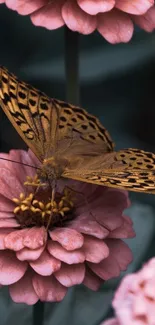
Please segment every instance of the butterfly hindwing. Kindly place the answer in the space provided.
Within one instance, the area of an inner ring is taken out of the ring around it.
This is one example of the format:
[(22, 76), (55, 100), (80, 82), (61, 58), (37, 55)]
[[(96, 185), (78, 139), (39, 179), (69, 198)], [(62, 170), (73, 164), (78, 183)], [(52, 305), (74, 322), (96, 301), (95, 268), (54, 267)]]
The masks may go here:
[(92, 157), (87, 160), (83, 159), (78, 164), (77, 162), (76, 173), (74, 169), (66, 170), (63, 175), (64, 177), (95, 184), (111, 187), (129, 190), (131, 191), (142, 192), (155, 193), (155, 154), (141, 150), (135, 149), (125, 149), (119, 151), (101, 155), (98, 157)]

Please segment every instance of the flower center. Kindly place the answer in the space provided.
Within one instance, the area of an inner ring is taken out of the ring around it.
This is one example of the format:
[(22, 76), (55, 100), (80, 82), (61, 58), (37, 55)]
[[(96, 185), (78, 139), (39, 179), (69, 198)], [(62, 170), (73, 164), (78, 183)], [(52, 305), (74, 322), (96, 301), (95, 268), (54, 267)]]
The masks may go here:
[(38, 226), (44, 226), (50, 229), (55, 226), (63, 226), (66, 221), (73, 219), (74, 215), (74, 204), (72, 200), (72, 192), (69, 188), (65, 187), (62, 193), (56, 191), (54, 199), (52, 201), (51, 188), (47, 187), (47, 184), (41, 183), (37, 176), (33, 178), (27, 176), (27, 181), (23, 184), (26, 186), (31, 186), (31, 189), (36, 189), (27, 195), (23, 193), (20, 194), (19, 198), (13, 198), (13, 201), (16, 205), (14, 212), (17, 220), (21, 226), (21, 228), (27, 227)]

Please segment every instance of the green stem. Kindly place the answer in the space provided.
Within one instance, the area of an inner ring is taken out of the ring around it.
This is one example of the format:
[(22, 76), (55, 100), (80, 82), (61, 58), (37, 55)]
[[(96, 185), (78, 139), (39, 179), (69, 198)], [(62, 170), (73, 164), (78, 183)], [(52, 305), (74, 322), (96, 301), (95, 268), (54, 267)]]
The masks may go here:
[(38, 301), (33, 307), (33, 320), (32, 324), (35, 325), (43, 325), (44, 321), (44, 303), (40, 301)]
[[(66, 85), (66, 100), (71, 103), (75, 105), (79, 105), (79, 34), (75, 32), (73, 32), (66, 27), (65, 28), (65, 63)], [(43, 302), (39, 301), (33, 306), (33, 325), (43, 325), (44, 321), (44, 308), (45, 304)]]
[(72, 104), (77, 105), (79, 105), (79, 77), (79, 33), (73, 32), (65, 26), (65, 65), (66, 85), (66, 100)]

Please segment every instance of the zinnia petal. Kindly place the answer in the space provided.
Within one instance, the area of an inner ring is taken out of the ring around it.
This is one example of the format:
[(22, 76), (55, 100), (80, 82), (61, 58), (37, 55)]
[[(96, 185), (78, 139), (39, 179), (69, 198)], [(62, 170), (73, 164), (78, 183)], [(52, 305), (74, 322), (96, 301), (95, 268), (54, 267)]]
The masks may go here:
[(80, 234), (81, 233), (94, 236), (97, 238), (102, 239), (107, 237), (109, 233), (109, 232), (107, 229), (103, 227), (98, 223), (94, 219), (91, 215), (87, 216), (84, 212), (69, 224), (70, 228), (77, 230)]
[(108, 41), (113, 44), (119, 43), (120, 42), (124, 42), (124, 43), (128, 42), (131, 38), (133, 33), (134, 27), (132, 22), (128, 15), (122, 12), (115, 9), (109, 12), (103, 14), (99, 14), (98, 17), (98, 23), (97, 28), (100, 34)]
[(105, 321), (100, 324), (101, 325), (121, 325), (118, 319), (114, 318), (112, 318), (110, 319)]
[(109, 11), (113, 8), (115, 4), (115, 0), (83, 0), (77, 0), (77, 2), (81, 9), (87, 13), (91, 15), (95, 15), (101, 12), (105, 12)]
[(46, 4), (47, 0), (25, 0), (7, 0), (3, 2), (6, 2), (8, 8), (13, 9), (11, 10), (16, 10), (19, 14), (24, 15), (25, 15), (29, 14), (38, 9), (44, 5)]
[(3, 228), (5, 229), (1, 228), (3, 229), (0, 228), (0, 250), (2, 250), (6, 249), (5, 245), (5, 241), (4, 240), (7, 235), (13, 231), (13, 229), (11, 228), (5, 228), (7, 229)]
[(48, 245), (47, 247), (50, 254), (54, 256), (54, 257), (59, 259), (63, 262), (67, 263), (68, 264), (72, 264), (81, 263), (85, 261), (85, 255), (82, 251), (82, 250), (77, 249), (74, 251), (68, 251), (63, 248), (60, 244), (56, 242), (48, 241)]
[(69, 0), (67, 0), (63, 6), (62, 9), (62, 16), (66, 25), (72, 30), (86, 35), (91, 33), (95, 30), (97, 25), (97, 21), (95, 16), (91, 16), (89, 15), (80, 8), (75, 1)]
[[(116, 259), (119, 266), (121, 270), (126, 270), (127, 266), (127, 265), (131, 263), (133, 258), (131, 250), (129, 248), (126, 243), (119, 239), (114, 240), (110, 239), (106, 239), (105, 241), (110, 249), (111, 259), (112, 257)], [(121, 255), (120, 253), (121, 250)]]
[(61, 10), (65, 0), (60, 0), (58, 1), (56, 0), (48, 2), (43, 8), (42, 8), (36, 11), (32, 14), (31, 15), (31, 19), (34, 25), (38, 26), (42, 26), (46, 28), (51, 30), (56, 29), (63, 26), (64, 25), (64, 21), (62, 17)]
[(60, 269), (61, 265), (61, 262), (57, 259), (50, 255), (49, 254), (48, 252), (44, 251), (42, 254), (36, 261), (30, 262), (31, 267), (39, 274), (44, 276), (48, 276), (52, 274), (54, 272)]
[(148, 32), (152, 32), (155, 28), (155, 6), (153, 7), (147, 11), (144, 15), (138, 16), (132, 16), (132, 20), (139, 26), (143, 29)]
[(53, 241), (56, 241), (60, 243), (66, 250), (71, 251), (82, 247), (83, 245), (84, 239), (82, 235), (75, 230), (67, 228), (56, 228), (55, 230), (51, 231), (49, 231), (50, 236)]
[(11, 171), (5, 168), (1, 168), (0, 177), (0, 185), (1, 183), (0, 190), (0, 194), (7, 198), (11, 200), (15, 197), (19, 197), (19, 196), (23, 189), (21, 185), (15, 176), (13, 175)]
[(107, 257), (108, 257), (109, 253), (109, 249), (107, 245), (101, 240), (89, 236), (85, 236), (84, 239), (84, 244), (82, 248), (83, 252), (84, 250), (86, 260), (90, 262), (97, 263), (101, 262), (101, 261)]
[(66, 287), (70, 287), (74, 285), (80, 284), (83, 282), (85, 274), (85, 268), (84, 264), (76, 264), (70, 265), (62, 264), (61, 269), (54, 274), (54, 275), (59, 282)]
[(6, 215), (4, 218), (0, 218), (0, 228), (16, 228), (20, 227), (20, 226), (15, 219), (11, 217), (12, 214), (9, 215), (8, 213), (8, 218), (6, 218)]
[(18, 260), (17, 259), (14, 253), (10, 251), (2, 251), (4, 252), (0, 252), (0, 284), (7, 285), (12, 284), (16, 282), (20, 279), (22, 278), (26, 271), (28, 266), (27, 262), (21, 262)]
[(5, 236), (4, 243), (5, 243), (5, 247), (11, 250), (18, 251), (25, 247), (24, 246), (23, 239), (26, 232), (27, 234), (27, 229), (23, 229), (21, 230), (17, 230), (12, 232)]
[(31, 227), (33, 228), (27, 229), (27, 232), (26, 232), (23, 240), (24, 246), (31, 249), (35, 249), (39, 248), (45, 244), (47, 239), (47, 233), (45, 229), (45, 227)]
[(42, 253), (45, 247), (43, 246), (37, 249), (33, 250), (26, 248), (21, 249), (23, 250), (17, 251), (16, 255), (19, 260), (22, 261), (28, 260), (29, 261), (33, 261), (38, 259)]
[(35, 274), (32, 280), (32, 281), (34, 289), (37, 295), (41, 301), (52, 302), (60, 301), (65, 297), (67, 290), (67, 288), (61, 285), (53, 276), (49, 276), (43, 277), (39, 275)]
[(101, 278), (105, 280), (109, 280), (111, 278), (116, 277), (120, 275), (120, 271), (121, 271), (118, 263), (116, 259), (115, 258), (111, 258), (111, 256), (108, 256), (108, 257), (99, 263), (98, 264), (88, 263), (89, 266), (91, 270)]
[(96, 275), (87, 267), (85, 273), (85, 277), (83, 281), (83, 284), (89, 288), (90, 289), (94, 291), (97, 291), (100, 287), (103, 282), (100, 278)]
[(115, 6), (119, 9), (125, 12), (136, 15), (141, 15), (145, 13), (150, 7), (154, 5), (154, 0), (115, 0), (116, 2)]
[(32, 305), (36, 303), (39, 299), (33, 287), (32, 282), (32, 272), (26, 272), (26, 274), (17, 282), (11, 285), (10, 285), (9, 289), (10, 295), (13, 301), (17, 303), (25, 303), (29, 305)]

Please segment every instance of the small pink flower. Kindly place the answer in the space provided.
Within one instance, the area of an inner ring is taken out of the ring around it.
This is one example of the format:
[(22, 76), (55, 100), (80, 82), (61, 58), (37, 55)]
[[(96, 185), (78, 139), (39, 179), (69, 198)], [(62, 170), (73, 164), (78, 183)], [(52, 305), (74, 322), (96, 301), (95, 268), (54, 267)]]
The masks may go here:
[[(103, 281), (118, 276), (122, 270), (125, 270), (132, 259), (132, 255), (130, 249), (120, 238), (134, 237), (131, 220), (122, 214), (123, 210), (128, 207), (129, 203), (127, 192), (74, 181), (58, 181), (58, 186), (56, 190), (55, 203), (51, 214), (51, 188), (46, 184), (36, 191), (36, 187), (24, 185), (25, 179), (30, 183), (39, 181), (35, 177), (36, 169), (31, 167), (0, 159), (0, 285), (9, 285), (10, 295), (15, 302), (34, 304), (39, 300), (44, 301), (62, 301), (69, 287), (82, 283), (93, 290), (97, 290)], [(38, 161), (30, 151), (13, 150), (8, 154), (0, 154), (0, 158), (4, 158), (38, 167)], [(71, 197), (66, 197), (66, 183), (74, 190), (70, 190)]]
[(121, 284), (117, 290), (114, 297), (113, 303), (114, 311), (115, 309), (116, 318), (107, 321), (102, 323), (102, 325), (155, 325), (155, 257), (150, 260), (145, 264), (141, 270), (137, 272), (127, 276), (122, 280)]
[(44, 27), (51, 30), (59, 28), (66, 24), (71, 30), (87, 35), (97, 30), (105, 39), (111, 43), (128, 42), (132, 36), (134, 28), (134, 23), (138, 25), (146, 31), (151, 32), (155, 27), (155, 13), (154, 0), (51, 0), (53, 1), (45, 0), (0, 0), (0, 3), (6, 3), (9, 9), (15, 10), (22, 15), (30, 15), (32, 21), (34, 25)]

